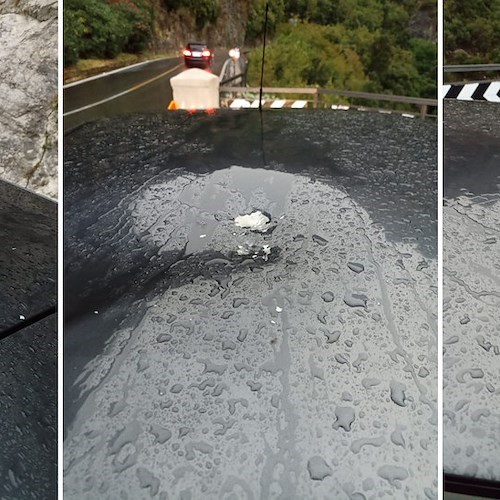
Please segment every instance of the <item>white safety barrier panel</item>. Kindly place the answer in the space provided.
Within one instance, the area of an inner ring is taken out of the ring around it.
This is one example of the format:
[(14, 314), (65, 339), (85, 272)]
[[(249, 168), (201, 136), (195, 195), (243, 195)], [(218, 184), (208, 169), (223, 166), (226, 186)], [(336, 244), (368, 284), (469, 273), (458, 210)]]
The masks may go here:
[[(259, 108), (259, 100), (254, 100), (251, 104), (250, 108), (251, 107), (253, 109)], [(262, 106), (264, 106), (266, 101), (264, 100), (262, 100)]]
[(275, 100), (271, 105), (270, 107), (273, 109), (279, 109), (283, 107), (286, 103), (286, 101), (284, 100)]
[[(388, 109), (382, 109), (370, 108), (363, 106), (353, 106), (337, 104), (331, 104), (330, 109), (334, 110), (368, 112), (377, 112), (381, 114), (398, 114), (403, 117), (408, 118), (416, 118), (418, 115), (410, 113), (401, 112)], [(262, 100), (262, 107), (265, 109), (303, 109), (307, 107), (309, 101), (301, 100), (278, 100), (268, 101)], [(241, 98), (231, 100), (223, 100), (222, 103), (223, 107), (228, 107), (235, 110), (246, 109), (259, 109), (259, 100), (250, 101)]]
[[(263, 99), (262, 102), (262, 107), (274, 109), (281, 109), (285, 108), (300, 109), (307, 107), (308, 102), (304, 100), (277, 100), (267, 101)], [(223, 105), (227, 106), (232, 109), (240, 109), (244, 108), (259, 109), (259, 101), (258, 99), (251, 101), (251, 102), (245, 99), (238, 98), (231, 101), (223, 101)]]
[(251, 107), (251, 106), (250, 102), (244, 99), (236, 99), (230, 104), (230, 108), (234, 109), (238, 109), (247, 108)]
[(452, 84), (444, 85), (441, 90), (441, 95), (446, 99), (453, 99), (469, 101), (479, 101), (500, 102), (500, 81), (493, 81), (491, 82), (482, 82), (462, 84)]
[(170, 81), (173, 91), (173, 99), (177, 109), (195, 110), (214, 109), (219, 108), (219, 77), (202, 69), (194, 68), (185, 71), (171, 78)]

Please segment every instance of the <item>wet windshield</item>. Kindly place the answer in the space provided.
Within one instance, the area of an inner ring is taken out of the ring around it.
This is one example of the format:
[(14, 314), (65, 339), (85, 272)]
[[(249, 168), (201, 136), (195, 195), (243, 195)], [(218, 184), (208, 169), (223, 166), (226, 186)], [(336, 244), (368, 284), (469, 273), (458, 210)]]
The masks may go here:
[(262, 131), (258, 112), (221, 112), (213, 116), (177, 114), (131, 116), (87, 125), (66, 136), (65, 187), (65, 488), (68, 495), (92, 498), (107, 492), (133, 499), (149, 494), (179, 498), (317, 498), (323, 495), (339, 498), (395, 497), (403, 492), (410, 498), (437, 498), (436, 215), (436, 128), (433, 123), (377, 113), (284, 111), (264, 114)]
[(500, 136), (498, 129), (499, 108), (493, 104), (476, 102), (445, 102), (445, 195), (444, 218), (444, 449), (444, 472), (499, 481), (500, 475), (498, 429), (498, 417), (500, 410), (500, 389), (498, 382), (500, 363), (500, 261), (498, 249), (500, 230)]

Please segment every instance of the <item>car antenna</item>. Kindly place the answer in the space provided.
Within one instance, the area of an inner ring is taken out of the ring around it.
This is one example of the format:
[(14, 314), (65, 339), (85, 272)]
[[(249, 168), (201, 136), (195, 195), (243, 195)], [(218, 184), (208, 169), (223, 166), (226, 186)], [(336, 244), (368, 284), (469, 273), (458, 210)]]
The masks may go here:
[(266, 163), (264, 147), (264, 137), (263, 120), (262, 105), (263, 89), (264, 67), (265, 56), (267, 27), (268, 21), (268, 17), (269, 3), (266, 1), (265, 18), (264, 26), (263, 47), (262, 57), (261, 72), (260, 84), (259, 95), (259, 108), (261, 131), (261, 145), (263, 166), (265, 167)]
[(263, 43), (262, 61), (261, 68), (260, 88), (259, 95), (259, 110), (262, 111), (262, 102), (263, 88), (264, 66), (265, 56), (266, 42), (266, 38), (268, 19), (268, 15), (269, 3), (266, 3), (264, 28)]

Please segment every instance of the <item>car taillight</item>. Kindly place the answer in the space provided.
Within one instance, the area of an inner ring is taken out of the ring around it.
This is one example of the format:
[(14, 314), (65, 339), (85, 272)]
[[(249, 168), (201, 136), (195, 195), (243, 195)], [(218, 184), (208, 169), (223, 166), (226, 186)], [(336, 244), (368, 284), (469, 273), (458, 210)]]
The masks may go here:
[(202, 54), (204, 57), (208, 57), (212, 54), (211, 53), (209, 50), (204, 50), (202, 53)]
[(191, 56), (191, 51), (186, 49), (186, 50), (183, 51), (183, 55), (186, 56)]

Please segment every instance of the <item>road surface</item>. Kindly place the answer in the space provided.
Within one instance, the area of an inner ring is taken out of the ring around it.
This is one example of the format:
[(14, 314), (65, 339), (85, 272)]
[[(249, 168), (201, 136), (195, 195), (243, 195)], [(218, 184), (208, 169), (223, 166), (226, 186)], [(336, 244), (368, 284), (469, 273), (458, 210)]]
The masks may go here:
[[(437, 391), (436, 128), (432, 123), (389, 115), (336, 111), (283, 110), (263, 113), (263, 134), (258, 111), (220, 110), (214, 115), (177, 112), (110, 119), (83, 126), (65, 137), (65, 499), (122, 498), (312, 498), (361, 499), (390, 498), (437, 499)], [(248, 231), (235, 225), (235, 217), (259, 210), (271, 218), (266, 233)]]
[(447, 473), (490, 480), (500, 481), (500, 436), (499, 429), (500, 407), (500, 311), (500, 173), (498, 168), (500, 157), (500, 135), (497, 127), (500, 109), (495, 103), (445, 101), (445, 195), (444, 220), (444, 466)]
[[(99, 78), (90, 79), (81, 83), (67, 85), (64, 89), (64, 130), (68, 131), (84, 123), (102, 118), (137, 112), (156, 112), (165, 110), (172, 99), (172, 91), (169, 79), (186, 69), (182, 57), (174, 57), (151, 61), (145, 64), (135, 65)], [(227, 56), (227, 51), (220, 49), (215, 52), (213, 72), (218, 75)], [(123, 96), (115, 97), (125, 92)]]

